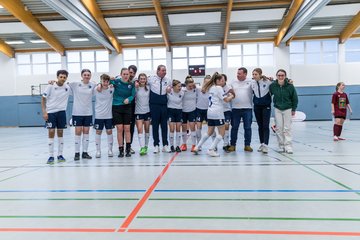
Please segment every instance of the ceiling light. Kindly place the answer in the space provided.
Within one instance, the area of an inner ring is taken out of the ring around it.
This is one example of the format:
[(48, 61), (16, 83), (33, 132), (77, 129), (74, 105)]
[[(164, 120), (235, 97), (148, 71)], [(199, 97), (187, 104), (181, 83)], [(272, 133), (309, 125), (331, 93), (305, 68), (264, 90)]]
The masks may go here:
[(38, 43), (46, 43), (46, 41), (41, 39), (33, 39), (35, 40), (30, 40), (30, 42), (35, 44)]
[(136, 36), (134, 35), (126, 35), (122, 36), (120, 36), (116, 37), (120, 40), (123, 40), (136, 39)]
[(162, 38), (162, 34), (146, 34), (145, 33), (144, 38)]
[(278, 30), (278, 28), (266, 28), (264, 29), (258, 29), (258, 33), (266, 33), (277, 32)]
[(189, 37), (194, 36), (204, 36), (205, 34), (205, 32), (187, 32), (186, 35), (187, 36)]
[(249, 33), (249, 32), (248, 28), (247, 30), (230, 30), (230, 34), (245, 34)]
[(3, 9), (3, 7), (4, 6), (0, 5), (0, 9)]
[(332, 25), (320, 25), (318, 26), (313, 26), (309, 29), (312, 30), (327, 30), (332, 28)]
[(12, 45), (20, 44), (24, 44), (26, 42), (19, 40), (16, 40), (12, 41), (5, 41), (5, 43)]
[(70, 38), (70, 41), (75, 42), (80, 42), (89, 41), (89, 39), (87, 38)]

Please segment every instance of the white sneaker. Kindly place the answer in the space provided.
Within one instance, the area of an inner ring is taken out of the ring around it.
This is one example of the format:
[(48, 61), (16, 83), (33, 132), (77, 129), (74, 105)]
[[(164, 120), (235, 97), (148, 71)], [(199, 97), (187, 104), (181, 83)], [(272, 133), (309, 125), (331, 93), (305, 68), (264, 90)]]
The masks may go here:
[(290, 146), (289, 148), (286, 148), (285, 151), (287, 154), (293, 154), (293, 150)]
[(219, 157), (220, 156), (217, 152), (212, 149), (209, 149), (207, 152), (208, 155), (212, 157)]
[(284, 153), (285, 152), (285, 148), (283, 147), (279, 147), (277, 150), (278, 153)]
[(268, 152), (268, 146), (264, 144), (263, 146), (262, 144), (262, 153), (267, 154)]
[(199, 150), (197, 151), (202, 151), (202, 147), (201, 146), (197, 148)]
[(108, 152), (108, 157), (113, 157), (113, 153), (111, 149), (109, 149)]
[(262, 152), (264, 146), (265, 145), (261, 144), (257, 151), (260, 152)]
[(153, 153), (155, 154), (159, 153), (160, 149), (159, 151), (159, 147), (157, 144), (154, 148)]
[(333, 139), (335, 141), (339, 141), (339, 138), (336, 136), (334, 136)]
[(168, 145), (165, 145), (162, 150), (162, 152), (165, 152), (170, 153), (171, 151), (171, 150)]
[(102, 152), (98, 151), (96, 153), (96, 158), (100, 158), (101, 157), (101, 153)]

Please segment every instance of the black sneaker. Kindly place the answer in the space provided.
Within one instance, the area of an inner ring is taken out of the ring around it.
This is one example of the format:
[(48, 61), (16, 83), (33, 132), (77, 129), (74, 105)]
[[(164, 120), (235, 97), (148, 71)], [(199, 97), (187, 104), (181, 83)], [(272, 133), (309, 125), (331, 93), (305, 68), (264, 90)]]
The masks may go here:
[(135, 151), (131, 148), (130, 147), (130, 152), (131, 154), (135, 154)]
[(177, 152), (181, 152), (181, 150), (179, 146), (177, 146), (175, 150)]
[(131, 157), (131, 152), (130, 151), (126, 151), (125, 157)]
[(175, 152), (175, 150), (174, 146), (171, 146), (170, 148), (171, 152)]
[(227, 152), (229, 147), (231, 146), (229, 145), (225, 145), (227, 146), (223, 146), (223, 150), (226, 152)]
[(80, 159), (80, 153), (75, 153), (74, 161), (79, 161)]
[(83, 152), (82, 155), (82, 159), (92, 159), (92, 158), (87, 152)]
[(124, 156), (124, 148), (123, 147), (119, 147), (119, 153), (118, 157), (121, 158), (125, 157)]

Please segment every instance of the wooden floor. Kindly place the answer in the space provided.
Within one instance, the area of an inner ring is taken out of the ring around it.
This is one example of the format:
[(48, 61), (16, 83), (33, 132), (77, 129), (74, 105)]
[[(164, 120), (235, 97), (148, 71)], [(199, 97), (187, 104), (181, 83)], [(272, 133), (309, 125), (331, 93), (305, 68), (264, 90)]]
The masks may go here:
[[(65, 149), (64, 154), (68, 162), (51, 166), (46, 165), (47, 155), (47, 130), (42, 128), (0, 128), (0, 239), (62, 239), (137, 239), (171, 240), (184, 239), (227, 239), (272, 239), (276, 240), (311, 239), (360, 239), (360, 121), (345, 122), (343, 136), (348, 140), (336, 142), (332, 141), (332, 122), (306, 122), (294, 123), (294, 155), (276, 153), (276, 138), (272, 134), (269, 154), (265, 155), (257, 152), (258, 142), (256, 123), (253, 124), (252, 153), (245, 153), (242, 149), (243, 137), (240, 131), (237, 152), (229, 154), (220, 151), (221, 158), (208, 158), (203, 150), (197, 157), (188, 151), (177, 154), (161, 153), (156, 155), (151, 152), (146, 156), (139, 157), (137, 138), (133, 147), (138, 152), (130, 158), (109, 158), (104, 155), (101, 159), (83, 160), (76, 164), (72, 159), (74, 151), (73, 128), (65, 130)], [(95, 155), (94, 131), (91, 135), (90, 154)], [(106, 139), (104, 135), (103, 144), (106, 153)], [(210, 144), (210, 140), (204, 145), (204, 151)]]

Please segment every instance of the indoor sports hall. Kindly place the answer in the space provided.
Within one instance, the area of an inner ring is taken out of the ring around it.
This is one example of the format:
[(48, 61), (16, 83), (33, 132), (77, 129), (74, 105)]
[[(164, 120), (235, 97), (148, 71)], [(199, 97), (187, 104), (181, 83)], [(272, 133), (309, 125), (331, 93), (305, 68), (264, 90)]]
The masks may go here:
[[(360, 67), (360, 0), (282, 0), (278, 1), (256, 0), (233, 1), (213, 0), (10, 0), (0, 0), (0, 239), (55, 239), (102, 239), (151, 240), (186, 239), (263, 240), (358, 239), (360, 235), (360, 86), (357, 72)], [(199, 104), (202, 94), (206, 102), (205, 119), (200, 118)], [(102, 106), (109, 110), (111, 117), (102, 117)], [(260, 101), (268, 96), (266, 104)], [(228, 106), (232, 115), (226, 115)]]

